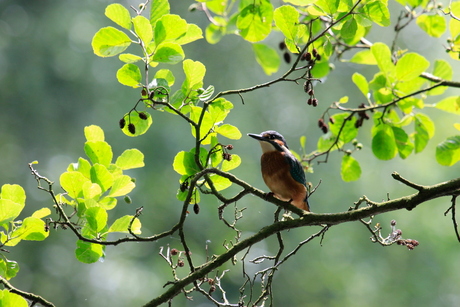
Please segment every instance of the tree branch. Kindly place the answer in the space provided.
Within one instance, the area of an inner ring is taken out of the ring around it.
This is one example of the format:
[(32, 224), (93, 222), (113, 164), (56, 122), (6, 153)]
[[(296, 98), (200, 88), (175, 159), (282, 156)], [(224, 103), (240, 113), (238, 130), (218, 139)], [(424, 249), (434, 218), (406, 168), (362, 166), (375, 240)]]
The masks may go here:
[[(263, 228), (257, 233), (250, 237), (241, 241), (224, 253), (209, 262), (195, 268), (195, 271), (184, 278), (172, 283), (172, 286), (161, 295), (147, 303), (145, 306), (157, 306), (168, 301), (181, 292), (183, 288), (204, 276), (233, 258), (236, 254), (265, 239), (280, 232), (285, 230), (308, 226), (330, 225), (337, 225), (342, 223), (356, 221), (387, 212), (404, 209), (411, 210), (419, 205), (432, 199), (450, 195), (456, 195), (460, 194), (460, 178), (430, 186), (420, 186), (420, 190), (417, 193), (396, 199), (379, 202), (373, 202), (368, 206), (343, 212), (318, 214), (314, 213), (305, 213), (300, 217), (296, 219), (276, 222)], [(393, 173), (393, 177), (401, 178), (398, 173)], [(223, 173), (224, 177), (229, 178), (228, 174)], [(211, 172), (216, 172), (212, 169), (207, 170)]]

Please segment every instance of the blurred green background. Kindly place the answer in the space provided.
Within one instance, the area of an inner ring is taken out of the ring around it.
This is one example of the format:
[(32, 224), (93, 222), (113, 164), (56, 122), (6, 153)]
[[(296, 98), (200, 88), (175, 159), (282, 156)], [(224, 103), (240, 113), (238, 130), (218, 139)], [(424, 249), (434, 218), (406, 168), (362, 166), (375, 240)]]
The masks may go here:
[[(118, 129), (118, 121), (139, 98), (138, 91), (119, 84), (114, 75), (121, 65), (117, 58), (102, 59), (93, 54), (90, 44), (93, 35), (101, 27), (113, 24), (104, 15), (105, 6), (113, 2), (100, 0), (16, 1), (0, 0), (0, 184), (16, 183), (25, 187), (28, 198), (24, 216), (42, 207), (53, 205), (47, 194), (36, 189), (36, 183), (28, 170), (27, 163), (38, 159), (37, 170), (55, 182), (55, 190), (59, 192), (59, 176), (70, 163), (83, 156), (83, 126), (94, 124), (103, 128), (116, 156), (128, 148), (139, 148), (146, 156), (146, 168), (130, 172), (137, 180), (132, 204), (119, 203), (111, 218), (134, 213), (135, 208), (143, 206), (143, 232), (146, 236), (163, 231), (175, 224), (182, 206), (175, 198), (179, 176), (170, 166), (177, 151), (189, 150), (194, 145), (188, 125), (178, 117), (167, 113), (152, 112), (154, 123), (148, 133), (138, 138), (127, 137)], [(450, 205), (449, 197), (425, 203), (411, 212), (403, 211), (384, 214), (375, 218), (388, 233), (390, 220), (395, 219), (405, 238), (417, 239), (421, 244), (413, 252), (398, 246), (384, 248), (369, 241), (369, 232), (359, 223), (339, 225), (328, 231), (321, 246), (318, 240), (304, 246), (276, 275), (274, 306), (460, 306), (460, 246), (455, 237), (450, 217), (442, 215)], [(6, 256), (19, 262), (20, 272), (11, 282), (18, 288), (41, 295), (59, 306), (139, 306), (163, 292), (163, 283), (172, 279), (168, 265), (158, 254), (160, 247), (180, 248), (177, 235), (154, 243), (125, 244), (107, 248), (105, 261), (89, 265), (80, 263), (74, 258), (75, 238), (69, 231), (53, 231), (45, 242), (22, 242)], [(328, 105), (346, 95), (350, 97), (349, 106), (356, 106), (365, 101), (351, 81), (351, 76), (356, 70), (370, 79), (376, 69), (335, 61), (336, 69), (314, 89), (320, 105), (315, 108), (307, 106), (303, 88), (294, 84), (281, 84), (244, 95), (244, 106), (238, 96), (228, 97), (236, 106), (226, 121), (239, 127), (244, 136), (241, 140), (229, 142), (244, 161), (234, 174), (257, 187), (266, 190), (259, 171), (260, 145), (244, 135), (274, 129), (283, 134), (293, 150), (300, 151), (299, 137), (306, 134), (308, 150), (314, 150), (318, 138), (323, 133), (317, 127), (317, 120)], [(459, 119), (433, 108), (425, 112), (436, 121), (436, 134), (423, 153), (411, 156), (406, 160), (379, 161), (371, 154), (368, 126), (361, 128), (359, 139), (364, 145), (363, 150), (355, 154), (363, 170), (362, 179), (351, 183), (342, 182), (339, 174), (341, 155), (333, 152), (327, 164), (315, 165), (314, 174), (308, 174), (308, 180), (315, 185), (322, 179), (320, 187), (310, 200), (314, 212), (338, 212), (346, 210), (363, 194), (376, 201), (407, 195), (415, 191), (391, 179), (393, 170), (416, 183), (428, 185), (458, 177), (458, 165), (449, 168), (438, 165), (434, 158), (435, 146), (448, 136), (456, 134), (452, 124)], [(208, 45), (204, 39), (185, 46), (186, 57), (206, 64), (205, 86), (213, 84), (217, 91), (247, 87), (270, 80), (254, 60), (250, 45), (236, 36), (227, 36), (218, 45)], [(196, 264), (205, 259), (207, 243), (209, 254), (222, 254), (224, 240), (233, 240), (234, 234), (217, 219), (218, 202), (210, 196), (202, 198), (200, 215), (191, 214), (186, 223), (190, 245)], [(450, 61), (455, 71), (459, 63), (450, 60), (442, 45), (446, 37), (438, 40), (428, 37), (413, 23), (399, 35), (398, 43), (402, 49), (419, 52), (430, 60), (441, 58)], [(275, 206), (249, 195), (235, 205), (239, 208), (247, 208), (238, 224), (245, 238), (272, 221)], [(193, 1), (171, 1), (171, 11), (204, 29), (207, 24), (204, 14), (186, 10)], [(242, 281), (241, 263), (230, 269), (223, 281), (229, 297), (235, 299)], [(318, 228), (303, 228), (284, 233), (287, 252)], [(247, 259), (276, 252), (277, 244), (273, 238), (253, 246)], [(390, 42), (394, 36), (393, 28), (374, 27), (368, 40)], [(196, 293), (193, 301), (187, 301), (182, 294), (173, 302), (173, 306), (214, 306)], [(176, 84), (181, 84), (181, 64), (167, 67), (176, 73)], [(391, 1), (392, 21), (396, 20), (402, 7)], [(246, 263), (248, 272), (256, 272), (266, 266)], [(273, 34), (266, 42), (275, 47), (282, 38)], [(138, 1), (120, 1), (125, 5), (137, 5)], [(230, 206), (226, 214), (230, 218), (234, 209)], [(443, 97), (456, 94), (451, 88)], [(426, 102), (433, 103), (442, 98), (434, 97)], [(281, 72), (289, 66), (283, 62)]]

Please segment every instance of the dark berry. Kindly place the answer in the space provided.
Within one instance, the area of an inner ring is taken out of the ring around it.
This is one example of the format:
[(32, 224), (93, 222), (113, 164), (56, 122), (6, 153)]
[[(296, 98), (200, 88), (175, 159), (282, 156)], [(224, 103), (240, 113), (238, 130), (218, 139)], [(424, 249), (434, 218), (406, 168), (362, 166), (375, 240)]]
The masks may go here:
[(138, 114), (140, 119), (141, 118), (142, 120), (146, 120), (148, 117), (146, 113), (144, 112), (139, 112)]
[(199, 214), (200, 209), (199, 205), (195, 203), (193, 207), (193, 210), (195, 214)]
[(135, 125), (131, 123), (128, 125), (128, 129), (131, 134), (135, 134), (136, 131), (135, 126)]
[(291, 61), (291, 55), (289, 53), (285, 52), (283, 55), (284, 59), (284, 60), (288, 65)]
[(120, 129), (123, 129), (125, 126), (126, 122), (124, 118), (123, 118), (119, 120), (119, 125)]

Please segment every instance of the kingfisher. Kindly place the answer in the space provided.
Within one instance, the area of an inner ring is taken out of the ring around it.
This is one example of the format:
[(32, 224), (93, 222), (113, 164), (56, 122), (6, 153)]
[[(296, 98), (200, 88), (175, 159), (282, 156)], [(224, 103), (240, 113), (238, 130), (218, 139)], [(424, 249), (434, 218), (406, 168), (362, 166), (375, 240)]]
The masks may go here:
[(308, 200), (308, 193), (306, 183), (305, 173), (301, 164), (290, 151), (288, 146), (283, 136), (279, 133), (271, 129), (260, 134), (256, 134), (248, 133), (249, 136), (259, 141), (263, 152), (261, 159), (261, 170), (264, 181), (275, 197), (284, 201), (288, 201), (295, 206), (303, 210), (310, 212)]

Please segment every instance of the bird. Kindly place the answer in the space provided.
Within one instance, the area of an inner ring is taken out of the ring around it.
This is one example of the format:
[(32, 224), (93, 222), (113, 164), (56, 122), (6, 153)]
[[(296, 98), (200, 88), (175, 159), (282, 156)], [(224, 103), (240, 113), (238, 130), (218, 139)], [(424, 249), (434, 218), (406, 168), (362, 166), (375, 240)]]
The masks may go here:
[(304, 170), (301, 164), (290, 151), (285, 139), (280, 133), (272, 130), (268, 130), (258, 134), (248, 133), (249, 136), (259, 141), (262, 149), (261, 164), (261, 169), (263, 180), (276, 198), (284, 201), (288, 201), (295, 206), (303, 210), (310, 212), (310, 207), (308, 201), (308, 193), (306, 185), (306, 179)]

